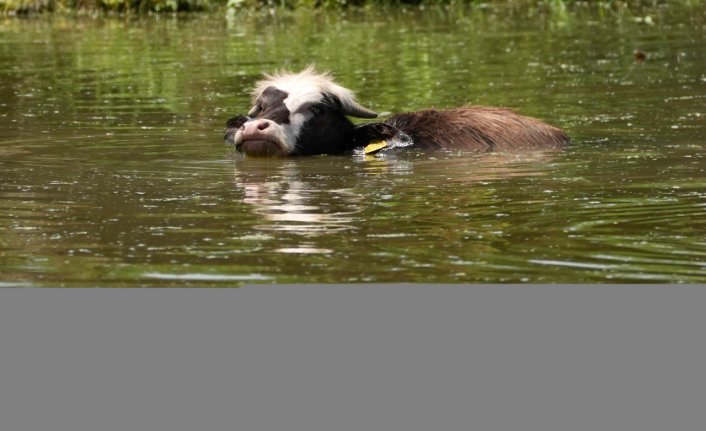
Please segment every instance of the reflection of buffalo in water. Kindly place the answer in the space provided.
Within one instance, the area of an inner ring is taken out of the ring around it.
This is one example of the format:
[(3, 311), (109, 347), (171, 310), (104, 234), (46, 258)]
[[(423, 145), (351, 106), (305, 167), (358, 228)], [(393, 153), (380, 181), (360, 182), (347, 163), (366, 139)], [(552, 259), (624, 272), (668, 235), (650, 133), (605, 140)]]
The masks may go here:
[(473, 106), (444, 110), (426, 110), (397, 114), (384, 121), (355, 126), (346, 116), (374, 119), (378, 114), (358, 104), (351, 91), (338, 85), (326, 74), (318, 74), (311, 67), (297, 74), (287, 73), (270, 76), (258, 83), (253, 93), (253, 107), (247, 114), (231, 118), (227, 123), (225, 138), (239, 151), (250, 155), (277, 156), (326, 154), (343, 154), (379, 141), (384, 142), (381, 148), (410, 147), (429, 149), (457, 149), (483, 151), (562, 148), (570, 139), (563, 131), (533, 118), (520, 115), (508, 109), (478, 106)]
[[(492, 153), (467, 157), (456, 157), (452, 155), (442, 158), (421, 154), (417, 157), (401, 159), (395, 157), (356, 159), (341, 157), (308, 159), (235, 159), (234, 180), (236, 188), (242, 192), (242, 202), (248, 205), (260, 221), (252, 226), (257, 230), (271, 232), (285, 232), (310, 237), (359, 230), (376, 212), (383, 201), (387, 212), (396, 207), (404, 214), (407, 200), (421, 188), (429, 191), (429, 208), (440, 206), (433, 196), (435, 190), (446, 190), (449, 184), (496, 180), (519, 176), (537, 176), (551, 172), (550, 163), (557, 151), (536, 151), (522, 154)], [(471, 193), (459, 200), (470, 202), (476, 199)], [(411, 180), (411, 176), (424, 179), (420, 181)]]
[(242, 202), (252, 207), (255, 214), (262, 217), (263, 223), (256, 225), (256, 229), (268, 231), (283, 231), (310, 236), (314, 236), (354, 229), (355, 214), (360, 211), (363, 198), (347, 187), (333, 175), (313, 175), (309, 178), (299, 170), (295, 163), (288, 161), (260, 160), (249, 160), (248, 163), (236, 163), (234, 174), (236, 187), (242, 190), (244, 194)]

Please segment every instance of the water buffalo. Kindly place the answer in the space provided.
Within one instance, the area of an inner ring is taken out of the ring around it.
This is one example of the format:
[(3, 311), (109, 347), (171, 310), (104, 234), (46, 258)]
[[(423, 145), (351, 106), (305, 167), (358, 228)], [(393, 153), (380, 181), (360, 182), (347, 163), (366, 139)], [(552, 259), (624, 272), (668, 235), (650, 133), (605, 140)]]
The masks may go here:
[(536, 119), (520, 115), (508, 109), (482, 106), (468, 106), (443, 110), (432, 109), (396, 114), (384, 121), (354, 125), (346, 116), (370, 119), (378, 115), (359, 104), (351, 91), (335, 83), (329, 74), (316, 72), (310, 67), (298, 73), (281, 73), (266, 76), (258, 82), (253, 92), (253, 106), (246, 115), (240, 115), (227, 121), (225, 139), (240, 152), (256, 156), (291, 156), (325, 154), (346, 154), (359, 148), (369, 152), (407, 146), (428, 149), (465, 149), (479, 151), (496, 151), (561, 148), (569, 142), (568, 136), (561, 130)]

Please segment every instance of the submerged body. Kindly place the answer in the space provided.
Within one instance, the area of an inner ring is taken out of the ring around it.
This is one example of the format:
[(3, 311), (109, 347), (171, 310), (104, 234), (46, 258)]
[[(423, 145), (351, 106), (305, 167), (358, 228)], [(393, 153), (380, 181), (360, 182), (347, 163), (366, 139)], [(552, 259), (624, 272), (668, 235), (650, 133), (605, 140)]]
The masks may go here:
[(377, 141), (395, 141), (402, 146), (429, 149), (457, 149), (483, 151), (561, 148), (569, 142), (568, 136), (562, 131), (539, 120), (521, 115), (504, 108), (473, 106), (444, 110), (433, 109), (397, 114), (382, 122), (367, 123), (356, 126), (346, 116), (375, 119), (376, 113), (358, 104), (351, 91), (338, 85), (326, 74), (318, 74), (309, 68), (297, 74), (287, 73), (268, 77), (259, 82), (253, 94), (253, 107), (248, 114), (235, 117), (228, 121), (225, 139), (234, 145), (238, 151), (254, 156), (284, 156), (326, 154), (343, 154)]

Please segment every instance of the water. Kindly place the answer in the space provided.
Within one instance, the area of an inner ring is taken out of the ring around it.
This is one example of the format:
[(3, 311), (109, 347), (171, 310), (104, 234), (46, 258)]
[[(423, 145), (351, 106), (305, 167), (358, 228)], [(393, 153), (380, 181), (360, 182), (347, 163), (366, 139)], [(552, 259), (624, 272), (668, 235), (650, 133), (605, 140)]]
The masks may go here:
[[(670, 6), (619, 13), (591, 6), (569, 14), (502, 7), (468, 10), (417, 10), (275, 15), (168, 17), (133, 19), (0, 19), (0, 286), (234, 286), (253, 283), (475, 282), (706, 282), (706, 37), (704, 8)], [(284, 160), (248, 159), (234, 154), (221, 140), (225, 120), (248, 109), (250, 87), (262, 72), (284, 67), (297, 69), (311, 63), (333, 71), (342, 84), (356, 91), (362, 103), (383, 114), (432, 106), (445, 107), (469, 103), (508, 106), (566, 129), (574, 141), (566, 151), (513, 154), (404, 153), (381, 158), (327, 156)], [(632, 53), (638, 48), (647, 54), (647, 61), (637, 64)]]

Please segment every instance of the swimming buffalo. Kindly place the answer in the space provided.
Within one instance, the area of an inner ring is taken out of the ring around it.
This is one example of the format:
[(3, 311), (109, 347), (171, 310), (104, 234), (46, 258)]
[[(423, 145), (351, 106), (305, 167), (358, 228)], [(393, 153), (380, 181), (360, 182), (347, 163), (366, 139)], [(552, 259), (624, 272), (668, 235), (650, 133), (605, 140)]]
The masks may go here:
[(377, 117), (376, 113), (359, 104), (351, 91), (335, 83), (329, 74), (316, 72), (310, 67), (298, 73), (280, 73), (266, 76), (258, 82), (253, 92), (253, 105), (248, 113), (227, 120), (225, 139), (240, 152), (256, 156), (291, 156), (325, 154), (345, 154), (360, 148), (370, 152), (399, 147), (414, 147), (426, 149), (465, 149), (479, 151), (500, 151), (561, 148), (569, 142), (568, 136), (561, 130), (536, 119), (520, 115), (508, 109), (482, 106), (468, 106), (443, 110), (430, 109), (393, 115), (385, 121), (354, 125), (347, 117), (371, 119)]

